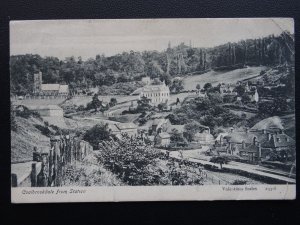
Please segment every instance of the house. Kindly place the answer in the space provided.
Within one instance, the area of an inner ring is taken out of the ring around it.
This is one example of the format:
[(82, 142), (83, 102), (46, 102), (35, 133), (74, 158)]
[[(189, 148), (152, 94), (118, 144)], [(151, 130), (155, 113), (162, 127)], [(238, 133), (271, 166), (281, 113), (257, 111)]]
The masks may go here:
[(154, 119), (152, 123), (151, 127), (149, 127), (150, 134), (155, 134), (159, 133), (163, 131), (166, 131), (167, 127), (171, 125), (170, 121), (168, 120), (170, 119), (160, 118), (156, 118), (158, 119)]
[(145, 84), (148, 85), (152, 84), (151, 83), (151, 81), (150, 77), (143, 77), (141, 81)]
[(155, 138), (155, 146), (162, 147), (168, 147), (170, 144), (170, 136), (169, 134), (165, 132), (162, 132), (158, 134)]
[(233, 131), (224, 136), (220, 135), (220, 140), (217, 140), (220, 146), (226, 145), (227, 154), (238, 155), (245, 158), (250, 161), (256, 161), (265, 160), (269, 159), (271, 154), (279, 155), (283, 158), (293, 158), (295, 155), (295, 141), (290, 137), (284, 133), (284, 130), (279, 131), (275, 130), (265, 130), (267, 129), (259, 130), (252, 130), (246, 129), (244, 132), (242, 131), (235, 132)]
[(184, 125), (176, 125), (168, 124), (165, 130), (164, 131), (170, 134), (174, 132), (175, 131), (176, 131), (181, 134), (185, 133), (184, 132)]
[(234, 90), (236, 86), (233, 84), (227, 84), (221, 83), (219, 87), (219, 91), (221, 95), (230, 94), (237, 95), (237, 92), (234, 92)]
[(28, 105), (27, 108), (32, 111), (34, 111), (40, 114), (40, 116), (45, 117), (63, 117), (64, 113), (62, 108), (56, 105)]
[(42, 72), (40, 72), (34, 74), (34, 78), (33, 93), (37, 95), (56, 96), (67, 96), (69, 93), (69, 89), (68, 85), (54, 84), (43, 84), (42, 81)]
[(196, 133), (194, 136), (194, 141), (200, 144), (201, 145), (211, 145), (215, 143), (214, 137), (210, 134), (210, 130), (209, 127), (202, 126), (204, 127), (204, 130), (201, 132)]
[(170, 99), (170, 91), (168, 86), (164, 83), (163, 84), (157, 85), (148, 85), (142, 88), (142, 90), (139, 97), (145, 97), (149, 99), (150, 99), (150, 104), (156, 106), (161, 103), (166, 103), (167, 105)]
[(117, 123), (115, 124), (110, 124), (108, 125), (108, 129), (112, 134), (117, 135), (127, 134), (130, 137), (136, 137), (138, 133), (137, 130), (137, 126), (133, 123)]
[(201, 90), (197, 90), (196, 92), (196, 96), (202, 98), (207, 98), (208, 97), (207, 92), (202, 92)]

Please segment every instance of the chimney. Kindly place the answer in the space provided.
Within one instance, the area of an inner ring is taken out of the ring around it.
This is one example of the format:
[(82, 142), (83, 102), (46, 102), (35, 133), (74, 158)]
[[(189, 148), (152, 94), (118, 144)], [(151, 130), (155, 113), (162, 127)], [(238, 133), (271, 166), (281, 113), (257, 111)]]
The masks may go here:
[(266, 129), (264, 129), (262, 130), (263, 134), (266, 134)]
[(287, 136), (286, 138), (286, 142), (289, 142), (289, 138)]
[(284, 129), (280, 129), (280, 133), (283, 134), (284, 134)]
[(249, 128), (247, 126), (245, 129), (246, 133), (249, 133)]
[(280, 138), (278, 136), (276, 139), (277, 142), (280, 142)]
[(232, 133), (234, 129), (232, 126), (230, 129), (230, 133)]

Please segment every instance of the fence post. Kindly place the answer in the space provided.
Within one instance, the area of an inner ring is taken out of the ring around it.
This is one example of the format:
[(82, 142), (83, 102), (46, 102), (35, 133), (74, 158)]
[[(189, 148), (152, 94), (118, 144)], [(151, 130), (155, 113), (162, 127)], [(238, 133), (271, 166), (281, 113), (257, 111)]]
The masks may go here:
[(58, 155), (60, 150), (59, 147), (60, 143), (60, 138), (59, 136), (55, 136), (50, 139), (51, 143), (51, 147), (53, 150), (53, 160), (52, 165), (53, 171), (52, 178), (54, 182), (54, 186), (57, 186), (58, 184), (58, 166), (59, 160), (58, 162), (59, 155)]
[(17, 187), (18, 186), (17, 181), (17, 175), (13, 173), (12, 175), (11, 173), (11, 187)]
[(36, 187), (37, 185), (37, 174), (36, 167), (36, 163), (32, 163), (31, 178), (31, 187)]
[(45, 187), (49, 186), (49, 173), (48, 160), (49, 162), (48, 154), (46, 153), (44, 154), (42, 154), (42, 161), (41, 170), (37, 177), (37, 186), (40, 187)]

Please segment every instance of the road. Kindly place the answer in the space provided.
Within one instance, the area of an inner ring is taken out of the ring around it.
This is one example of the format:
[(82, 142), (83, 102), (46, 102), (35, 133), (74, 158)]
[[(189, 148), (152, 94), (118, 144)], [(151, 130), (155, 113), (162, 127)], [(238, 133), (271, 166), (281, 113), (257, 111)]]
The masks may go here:
[[(259, 166), (248, 164), (236, 162), (231, 162), (227, 164), (223, 164), (223, 168), (224, 168), (243, 171), (248, 173), (251, 174), (259, 176), (266, 177), (278, 180), (282, 182), (282, 181), (295, 184), (296, 180), (287, 176), (290, 174), (283, 172), (274, 170)], [(170, 153), (170, 157), (179, 159), (188, 160), (188, 161), (198, 163), (204, 166), (204, 165), (208, 165), (221, 168), (219, 164), (216, 164), (205, 160), (193, 157), (190, 157), (185, 154), (184, 156), (184, 152), (186, 151), (182, 151), (183, 155), (183, 157), (181, 157), (180, 152), (176, 151), (173, 151)], [(195, 151), (199, 153), (199, 149)], [(201, 151), (203, 151), (202, 148)]]

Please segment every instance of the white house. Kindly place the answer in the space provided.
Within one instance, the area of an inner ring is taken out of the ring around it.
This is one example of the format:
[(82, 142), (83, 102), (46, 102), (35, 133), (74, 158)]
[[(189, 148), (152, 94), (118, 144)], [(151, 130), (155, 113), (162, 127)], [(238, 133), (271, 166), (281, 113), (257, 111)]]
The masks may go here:
[(164, 83), (163, 84), (157, 85), (148, 85), (142, 88), (142, 90), (140, 94), (140, 98), (144, 96), (151, 100), (150, 103), (155, 106), (161, 103), (168, 103), (170, 99), (170, 91), (168, 86)]

